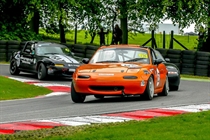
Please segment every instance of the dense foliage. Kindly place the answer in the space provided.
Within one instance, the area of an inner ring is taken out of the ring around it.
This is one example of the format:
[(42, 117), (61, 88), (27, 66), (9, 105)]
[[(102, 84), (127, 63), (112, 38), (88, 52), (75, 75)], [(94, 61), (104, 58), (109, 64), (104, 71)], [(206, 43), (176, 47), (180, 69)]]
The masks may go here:
[(137, 1), (129, 0), (58, 0), (51, 1), (47, 0), (1, 0), (0, 5), (0, 15), (1, 19), (0, 24), (0, 39), (30, 40), (35, 39), (41, 39), (39, 35), (39, 28), (44, 28), (49, 33), (60, 33), (60, 42), (66, 42), (65, 34), (70, 30), (74, 29), (76, 25), (81, 28), (86, 29), (92, 38), (89, 42), (93, 42), (96, 32), (101, 27), (112, 30), (114, 24), (120, 23), (123, 31), (123, 43), (127, 43), (129, 31), (133, 30), (141, 32), (143, 23), (149, 23), (151, 30), (155, 28), (158, 23), (165, 19), (171, 19), (175, 24), (178, 23), (180, 28), (184, 28), (195, 22), (197, 30), (203, 25), (206, 29), (205, 32), (207, 41), (210, 40), (210, 1), (208, 0), (135, 0)]

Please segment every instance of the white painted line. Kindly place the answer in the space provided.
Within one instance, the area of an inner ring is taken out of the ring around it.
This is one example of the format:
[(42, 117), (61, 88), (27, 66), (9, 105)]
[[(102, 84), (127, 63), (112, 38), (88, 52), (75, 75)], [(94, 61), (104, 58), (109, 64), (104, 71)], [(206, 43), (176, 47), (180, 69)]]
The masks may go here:
[(32, 83), (35, 84), (33, 85), (46, 87), (51, 86), (57, 86), (70, 87), (69, 85), (58, 84), (54, 83)]
[(189, 112), (197, 112), (206, 111), (210, 110), (210, 104), (201, 104), (199, 105), (193, 105), (181, 106), (177, 107), (163, 108), (161, 109), (166, 109), (177, 110)]
[(44, 120), (37, 120), (39, 123), (39, 121), (42, 122), (52, 122), (59, 123), (65, 125), (77, 126), (82, 125), (88, 125), (98, 123), (110, 123), (119, 122), (123, 122), (127, 121), (132, 120), (132, 119), (120, 117), (100, 116), (87, 116), (83, 117), (79, 117), (63, 118), (58, 119)]
[(53, 96), (66, 95), (70, 93), (67, 92), (53, 92), (51, 93), (43, 96), (48, 97)]
[(13, 77), (8, 77), (8, 78), (22, 82), (41, 82), (37, 80), (24, 79), (22, 78)]

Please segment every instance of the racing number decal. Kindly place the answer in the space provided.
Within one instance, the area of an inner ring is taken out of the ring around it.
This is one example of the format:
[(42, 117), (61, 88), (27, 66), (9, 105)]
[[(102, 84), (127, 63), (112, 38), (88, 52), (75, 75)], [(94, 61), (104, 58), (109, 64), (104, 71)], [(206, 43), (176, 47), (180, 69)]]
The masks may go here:
[(157, 76), (157, 81), (156, 85), (159, 86), (160, 82), (160, 73), (158, 69), (158, 67), (156, 72)]

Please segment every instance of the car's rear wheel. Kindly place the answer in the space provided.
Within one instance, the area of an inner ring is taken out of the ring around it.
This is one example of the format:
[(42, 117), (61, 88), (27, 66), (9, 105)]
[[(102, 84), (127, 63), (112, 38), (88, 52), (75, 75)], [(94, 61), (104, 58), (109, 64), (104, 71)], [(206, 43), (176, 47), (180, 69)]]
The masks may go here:
[(86, 95), (83, 95), (76, 92), (74, 86), (72, 82), (71, 87), (71, 95), (72, 101), (76, 103), (80, 103), (84, 102), (84, 101), (86, 97)]
[(163, 91), (157, 95), (163, 96), (167, 96), (169, 92), (169, 85), (168, 76), (166, 76), (166, 80), (164, 86)]
[(102, 95), (94, 95), (95, 98), (99, 99), (103, 99), (105, 97)]
[(142, 95), (143, 97), (143, 99), (150, 100), (152, 100), (154, 95), (154, 82), (152, 76), (150, 76), (150, 78), (148, 80), (146, 88), (144, 94)]
[(13, 59), (10, 63), (10, 74), (13, 75), (17, 75), (21, 72), (20, 71), (17, 66), (16, 60)]
[(41, 80), (45, 79), (47, 75), (47, 71), (45, 65), (42, 63), (40, 63), (38, 67), (38, 79)]

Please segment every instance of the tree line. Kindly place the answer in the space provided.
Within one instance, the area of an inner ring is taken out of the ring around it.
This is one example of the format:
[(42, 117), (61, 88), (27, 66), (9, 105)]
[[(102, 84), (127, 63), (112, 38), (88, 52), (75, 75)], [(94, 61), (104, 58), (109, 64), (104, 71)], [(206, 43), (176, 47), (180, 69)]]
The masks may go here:
[(174, 24), (178, 23), (181, 29), (190, 26), (190, 24), (195, 23), (196, 25), (196, 29), (198, 32), (202, 24), (205, 28), (205, 34), (203, 46), (207, 46), (208, 42), (210, 42), (210, 0), (134, 0), (64, 0), (0, 0), (0, 40), (25, 40), (40, 39), (39, 28), (43, 28), (50, 33), (60, 33), (60, 42), (64, 43), (66, 42), (65, 33), (70, 30), (74, 29), (75, 26), (82, 26), (92, 36), (92, 42), (95, 36), (95, 31), (102, 27), (107, 27), (112, 30), (115, 23), (119, 20), (121, 24), (121, 28), (123, 32), (123, 37), (122, 44), (128, 44), (128, 32), (132, 30), (139, 31), (136, 29), (142, 29), (145, 22), (150, 24), (150, 29), (154, 29), (161, 20), (170, 19)]

